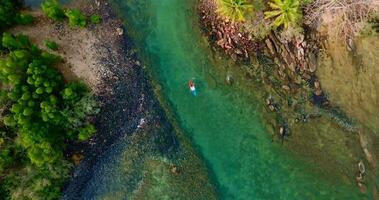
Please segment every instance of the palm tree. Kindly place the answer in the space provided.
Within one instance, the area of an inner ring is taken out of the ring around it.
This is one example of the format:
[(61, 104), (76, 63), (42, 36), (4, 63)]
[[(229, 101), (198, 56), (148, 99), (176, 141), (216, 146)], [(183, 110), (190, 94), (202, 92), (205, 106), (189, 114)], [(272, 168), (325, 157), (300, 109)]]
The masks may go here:
[(248, 12), (252, 10), (253, 6), (246, 0), (218, 0), (218, 7), (217, 12), (233, 21), (244, 21), (246, 16), (248, 13)]
[(301, 18), (300, 7), (300, 0), (271, 0), (274, 2), (269, 2), (269, 6), (274, 10), (271, 11), (267, 11), (263, 14), (265, 14), (265, 19), (274, 18), (276, 19), (272, 22), (272, 26), (276, 28), (282, 25), (286, 28), (287, 28), (291, 25), (296, 25)]

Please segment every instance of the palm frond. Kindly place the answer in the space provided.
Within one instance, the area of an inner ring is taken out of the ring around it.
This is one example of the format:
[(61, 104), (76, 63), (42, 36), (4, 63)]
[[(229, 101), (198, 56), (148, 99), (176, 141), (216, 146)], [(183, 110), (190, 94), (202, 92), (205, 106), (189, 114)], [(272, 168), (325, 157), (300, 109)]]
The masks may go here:
[(217, 3), (218, 3), (218, 7), (217, 12), (227, 18), (233, 21), (244, 21), (246, 16), (252, 11), (253, 7), (247, 0), (218, 0)]
[(282, 25), (285, 27), (283, 28), (288, 28), (290, 24), (297, 24), (300, 18), (301, 18), (300, 7), (300, 0), (272, 0), (272, 2), (269, 2), (269, 6), (272, 10), (271, 11), (267, 11), (263, 14), (265, 14), (265, 19), (274, 18), (275, 18), (272, 23), (272, 27), (276, 28)]

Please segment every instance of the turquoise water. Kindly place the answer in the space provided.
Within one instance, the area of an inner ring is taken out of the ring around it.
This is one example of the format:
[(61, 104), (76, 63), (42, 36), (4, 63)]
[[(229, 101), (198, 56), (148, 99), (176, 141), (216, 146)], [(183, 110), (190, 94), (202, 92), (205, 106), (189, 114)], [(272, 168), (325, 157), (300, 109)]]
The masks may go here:
[[(296, 160), (281, 147), (273, 144), (270, 136), (265, 129), (258, 110), (260, 104), (254, 95), (242, 92), (236, 87), (232, 87), (224, 84), (223, 77), (218, 76), (213, 65), (219, 64), (218, 68), (223, 68), (223, 63), (214, 58), (204, 40), (201, 36), (194, 9), (194, 1), (172, 0), (148, 0), (144, 1), (130, 0), (115, 0), (115, 4), (125, 19), (130, 36), (134, 39), (135, 45), (139, 47), (143, 59), (161, 85), (161, 90), (174, 110), (180, 124), (186, 131), (199, 152), (206, 162), (222, 197), (228, 199), (364, 199), (364, 196), (360, 196), (355, 186), (345, 185), (341, 182), (330, 183), (323, 180), (322, 172), (318, 166), (313, 166)], [(188, 79), (194, 79), (198, 89), (198, 97), (192, 97), (187, 87)]]

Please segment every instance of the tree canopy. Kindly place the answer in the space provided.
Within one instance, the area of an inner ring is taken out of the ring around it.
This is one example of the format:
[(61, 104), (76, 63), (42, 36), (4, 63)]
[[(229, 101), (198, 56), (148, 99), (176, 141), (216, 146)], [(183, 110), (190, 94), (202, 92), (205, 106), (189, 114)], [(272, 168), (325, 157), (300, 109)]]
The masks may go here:
[(253, 7), (253, 5), (246, 0), (217, 0), (217, 3), (218, 7), (217, 12), (218, 12), (225, 17), (233, 21), (244, 21), (246, 16), (247, 15), (252, 11)]
[(17, 0), (1, 0), (0, 3), (0, 31), (14, 24), (24, 24), (22, 25), (31, 24), (33, 21), (33, 17), (30, 15), (22, 14), (18, 13), (18, 9), (19, 1)]
[(73, 26), (85, 27), (86, 25), (86, 18), (79, 9), (68, 9), (65, 13), (69, 20), (69, 25), (75, 27)]
[[(28, 37), (23, 35), (13, 35), (9, 33), (3, 33), (1, 45), (8, 50), (9, 54), (0, 59), (0, 81), (7, 86), (1, 91), (6, 94), (4, 98), (10, 105), (9, 110), (3, 119), (3, 123), (7, 128), (8, 132), (0, 132), (0, 175), (4, 176), (2, 172), (13, 165), (18, 164), (26, 169), (32, 167), (33, 171), (16, 172), (5, 175), (6, 187), (1, 187), (0, 190), (7, 190), (13, 198), (24, 198), (21, 191), (31, 189), (35, 195), (39, 195), (45, 199), (56, 199), (59, 194), (60, 184), (51, 184), (55, 182), (63, 183), (63, 178), (67, 176), (68, 170), (56, 165), (64, 163), (63, 152), (66, 141), (83, 141), (89, 139), (96, 130), (94, 126), (87, 121), (87, 116), (96, 114), (98, 110), (96, 102), (89, 93), (88, 88), (81, 82), (65, 83), (62, 76), (53, 66), (62, 61), (61, 57), (41, 50), (30, 42)], [(42, 180), (41, 177), (51, 183), (38, 188), (34, 183)], [(49, 171), (53, 168), (60, 170), (59, 178)], [(30, 185), (22, 184), (14, 180), (22, 180)], [(34, 180), (28, 183), (28, 176)], [(29, 197), (26, 199), (35, 199)]]
[(302, 16), (300, 10), (300, 0), (272, 0), (272, 2), (269, 2), (269, 5), (272, 10), (271, 11), (267, 11), (263, 14), (265, 14), (265, 19), (275, 18), (274, 19), (271, 25), (275, 28), (276, 28), (282, 25), (286, 28), (287, 28), (292, 25), (297, 25)]
[(44, 13), (51, 19), (56, 21), (60, 21), (64, 19), (65, 18), (65, 14), (58, 1), (56, 0), (44, 0), (41, 5), (41, 7)]

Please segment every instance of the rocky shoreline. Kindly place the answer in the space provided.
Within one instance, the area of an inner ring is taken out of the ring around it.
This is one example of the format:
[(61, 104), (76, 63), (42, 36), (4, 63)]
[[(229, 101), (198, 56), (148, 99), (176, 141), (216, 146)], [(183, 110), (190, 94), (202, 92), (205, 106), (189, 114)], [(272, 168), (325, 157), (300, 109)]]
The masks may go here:
[[(94, 33), (98, 38), (97, 42), (91, 47), (96, 53), (97, 57), (95, 66), (91, 66), (91, 70), (95, 70), (98, 79), (100, 79), (101, 84), (93, 88), (101, 104), (101, 109), (95, 120), (98, 133), (87, 143), (74, 144), (69, 150), (74, 155), (84, 155), (84, 159), (80, 163), (75, 169), (74, 173), (64, 191), (63, 199), (81, 199), (84, 190), (96, 169), (93, 168), (97, 161), (101, 159), (103, 152), (112, 147), (115, 142), (121, 138), (131, 134), (136, 130), (139, 125), (142, 126), (141, 119), (146, 118), (146, 114), (154, 109), (157, 105), (151, 103), (152, 96), (148, 89), (147, 81), (139, 61), (129, 53), (131, 51), (128, 40), (120, 31), (123, 25), (121, 20), (119, 20), (109, 4), (105, 2), (99, 2), (83, 8), (88, 9), (96, 9), (101, 13), (102, 21), (101, 25), (92, 29)], [(148, 123), (152, 123), (152, 119), (148, 119)], [(85, 10), (85, 12), (91, 12), (91, 10)]]
[[(300, 37), (289, 39), (275, 31), (271, 31), (264, 39), (254, 39), (245, 29), (243, 23), (233, 23), (226, 19), (221, 18), (217, 12), (216, 1), (212, 0), (200, 0), (198, 6), (199, 22), (202, 27), (204, 34), (208, 36), (211, 46), (215, 52), (221, 52), (227, 55), (234, 61), (243, 65), (252, 65), (244, 70), (247, 76), (262, 85), (265, 91), (265, 104), (269, 123), (271, 123), (274, 131), (274, 137), (280, 137), (282, 142), (293, 133), (292, 128), (298, 124), (307, 122), (315, 118), (326, 117), (335, 122), (343, 129), (348, 132), (358, 135), (360, 143), (367, 143), (361, 140), (367, 137), (356, 123), (339, 108), (331, 103), (322, 88), (321, 83), (316, 74), (318, 66), (318, 56), (324, 48), (324, 44), (327, 38), (311, 28), (305, 25), (305, 31)], [(375, 175), (376, 167), (376, 161), (372, 156), (365, 156)], [(366, 188), (359, 173), (356, 183), (362, 191), (366, 191)], [(373, 152), (367, 149), (367, 145), (361, 145), (364, 152)]]
[[(63, 190), (63, 199), (74, 199), (93, 198), (106, 194), (98, 194), (103, 187), (111, 190), (104, 193), (114, 193), (111, 188), (107, 186), (105, 180), (109, 175), (115, 179), (122, 179), (123, 182), (118, 183), (123, 189), (124, 196), (136, 195), (144, 196), (143, 190), (147, 190), (156, 185), (150, 185), (143, 179), (149, 179), (146, 174), (153, 173), (155, 168), (145, 170), (144, 165), (149, 162), (152, 158), (160, 160), (169, 160), (163, 162), (153, 161), (168, 168), (168, 176), (173, 182), (173, 190), (171, 195), (185, 194), (193, 191), (193, 188), (199, 187), (196, 194), (190, 194), (202, 198), (206, 197), (212, 199), (215, 194), (208, 177), (203, 177), (206, 170), (198, 157), (191, 157), (194, 151), (189, 149), (178, 140), (178, 133), (166, 116), (165, 112), (153, 91), (152, 84), (133, 46), (132, 41), (128, 38), (123, 22), (117, 15), (108, 1), (83, 1), (74, 2), (75, 7), (79, 7), (87, 14), (98, 13), (102, 18), (101, 24), (88, 27), (89, 35), (96, 37), (86, 47), (91, 49), (92, 55), (84, 55), (92, 58), (92, 63), (85, 66), (90, 72), (84, 74), (90, 74), (95, 82), (88, 82), (100, 103), (100, 112), (93, 118), (98, 132), (89, 141), (84, 143), (70, 144), (66, 156), (73, 159), (78, 165), (74, 167), (72, 176)], [(126, 163), (120, 164), (125, 167), (107, 174), (106, 169), (114, 167), (109, 164), (115, 162), (124, 162), (124, 158)], [(60, 29), (61, 33), (70, 34), (70, 31), (65, 32), (65, 27)], [(81, 77), (85, 80), (92, 80), (85, 77)], [(180, 184), (174, 184), (179, 180)]]
[(212, 0), (200, 0), (198, 8), (200, 19), (204, 31), (208, 36), (212, 44), (220, 50), (223, 51), (235, 61), (250, 62), (255, 63), (260, 61), (255, 60), (262, 56), (267, 56), (273, 58), (274, 62), (277, 66), (277, 72), (280, 79), (284, 82), (282, 89), (295, 91), (297, 86), (289, 83), (286, 86), (285, 82), (296, 82), (295, 79), (300, 78), (309, 82), (309, 86), (313, 89), (314, 98), (313, 102), (322, 105), (328, 104), (328, 101), (324, 95), (320, 83), (317, 79), (315, 72), (317, 68), (317, 58), (321, 43), (325, 38), (320, 38), (320, 35), (308, 34), (298, 38), (294, 38), (290, 41), (274, 31), (270, 32), (267, 38), (263, 39), (254, 39), (249, 33), (244, 30), (243, 24), (236, 22), (232, 22), (226, 19), (221, 18), (216, 12), (216, 3)]
[[(266, 87), (267, 97), (265, 101), (267, 112), (276, 112), (280, 115), (276, 125), (279, 135), (284, 137), (283, 133), (289, 133), (289, 130), (284, 131), (288, 126), (285, 118), (295, 118), (295, 122), (304, 122), (321, 115), (325, 115), (334, 120), (343, 128), (349, 132), (357, 132), (357, 128), (353, 121), (342, 112), (338, 107), (331, 105), (327, 97), (322, 88), (321, 83), (316, 74), (318, 63), (317, 57), (321, 49), (326, 38), (308, 27), (304, 34), (297, 38), (293, 38), (289, 40), (276, 31), (271, 31), (265, 39), (255, 39), (248, 33), (244, 29), (243, 24), (236, 22), (233, 23), (226, 19), (221, 18), (217, 13), (216, 4), (214, 0), (200, 0), (198, 6), (198, 10), (200, 17), (200, 24), (204, 32), (208, 37), (214, 51), (223, 52), (236, 62), (254, 66), (246, 71), (246, 75), (261, 83)], [(300, 107), (306, 107), (307, 112), (301, 111)], [(288, 115), (281, 115), (280, 112), (284, 113), (288, 112), (293, 113)], [(289, 103), (286, 101), (294, 101), (294, 103)]]

